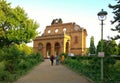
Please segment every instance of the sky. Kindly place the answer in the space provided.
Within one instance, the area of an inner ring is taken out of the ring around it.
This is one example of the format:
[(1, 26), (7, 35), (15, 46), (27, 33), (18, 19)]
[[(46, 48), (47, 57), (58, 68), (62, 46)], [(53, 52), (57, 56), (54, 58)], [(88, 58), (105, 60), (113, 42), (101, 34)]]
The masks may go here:
[[(91, 36), (94, 36), (94, 43), (96, 47), (98, 43), (98, 42), (101, 38), (101, 24), (100, 26), (101, 21), (98, 20), (98, 18), (97, 13), (101, 11), (101, 9), (103, 9), (108, 12), (107, 18), (104, 22), (103, 31), (103, 39), (108, 39), (108, 36), (113, 37), (118, 32), (114, 32), (109, 29), (116, 27), (114, 26), (116, 25), (111, 25), (110, 21), (113, 20), (114, 13), (113, 15), (112, 12), (113, 10), (108, 7), (109, 4), (113, 4), (112, 5), (116, 4), (116, 1), (114, 0), (7, 0), (7, 2), (11, 2), (11, 7), (15, 8), (13, 7), (19, 6), (23, 8), (29, 17), (29, 18), (34, 19), (39, 25), (39, 29), (38, 27), (37, 31), (43, 33), (44, 29), (45, 31), (46, 26), (51, 25), (52, 20), (57, 18), (61, 18), (63, 21), (63, 23), (74, 22), (82, 27), (84, 27), (87, 31), (88, 36), (86, 38), (86, 46), (89, 47), (90, 45), (90, 40)], [(33, 46), (33, 42), (32, 42), (26, 45)]]

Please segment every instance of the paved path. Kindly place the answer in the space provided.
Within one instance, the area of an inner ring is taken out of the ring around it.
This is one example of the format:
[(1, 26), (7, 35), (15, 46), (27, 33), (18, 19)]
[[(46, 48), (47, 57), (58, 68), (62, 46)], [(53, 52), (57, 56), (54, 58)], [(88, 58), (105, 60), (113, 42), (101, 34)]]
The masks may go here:
[(85, 77), (78, 74), (70, 70), (64, 66), (62, 65), (55, 65), (55, 63), (52, 67), (50, 64), (50, 60), (45, 60), (44, 62), (37, 66), (29, 73), (21, 78), (14, 83), (93, 83)]

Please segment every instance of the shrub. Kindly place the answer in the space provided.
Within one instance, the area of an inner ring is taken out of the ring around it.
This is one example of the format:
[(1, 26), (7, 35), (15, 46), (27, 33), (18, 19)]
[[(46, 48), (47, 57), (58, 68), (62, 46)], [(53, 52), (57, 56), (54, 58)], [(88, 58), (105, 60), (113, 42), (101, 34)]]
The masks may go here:
[(10, 73), (7, 71), (0, 71), (0, 81), (8, 81), (10, 77)]
[[(68, 66), (74, 70), (85, 75), (96, 82), (99, 83), (101, 79), (100, 80), (101, 62), (101, 58), (95, 56), (93, 57), (87, 57), (76, 56), (72, 57), (67, 57), (65, 60), (64, 64)], [(119, 68), (120, 70), (120, 63), (118, 60), (116, 64), (114, 63), (116, 62), (114, 58), (112, 57), (104, 57), (104, 68), (103, 66), (104, 70), (104, 83), (107, 83), (109, 79), (110, 81), (110, 79), (115, 80), (120, 79), (119, 75), (120, 71)]]
[(0, 62), (4, 60), (4, 52), (1, 48), (0, 51)]
[(3, 71), (5, 69), (5, 65), (3, 60), (1, 63), (0, 61), (0, 71)]
[(114, 65), (115, 69), (118, 71), (120, 71), (120, 60), (117, 60), (115, 64)]
[(13, 73), (11, 72), (15, 71), (16, 67), (17, 69), (17, 64), (19, 60), (20, 56), (19, 56), (21, 52), (14, 46), (10, 46), (12, 47), (2, 49), (6, 52), (4, 56), (5, 62), (5, 69), (10, 72)]
[(9, 47), (5, 47), (1, 49), (0, 50), (0, 51), (2, 55), (0, 55), (0, 82), (3, 81), (1, 82), (5, 81), (8, 82), (16, 80), (16, 76), (18, 78), (19, 76), (24, 74), (34, 66), (40, 62), (42, 61), (42, 57), (41, 54), (37, 53), (33, 53), (28, 55), (25, 55), (26, 53), (18, 49), (19, 48), (15, 46), (17, 45), (13, 45)]

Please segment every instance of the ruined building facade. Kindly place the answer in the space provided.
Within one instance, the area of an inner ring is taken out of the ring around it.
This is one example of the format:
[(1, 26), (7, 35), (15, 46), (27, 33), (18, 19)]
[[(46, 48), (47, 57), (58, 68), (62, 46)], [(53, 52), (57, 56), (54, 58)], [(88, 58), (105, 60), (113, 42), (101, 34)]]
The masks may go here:
[(33, 45), (34, 51), (39, 52), (43, 55), (44, 58), (46, 58), (53, 54), (54, 55), (59, 55), (61, 53), (71, 53), (75, 55), (85, 55), (86, 53), (86, 39), (87, 33), (86, 29), (82, 28), (78, 25), (75, 23), (63, 23), (61, 19), (54, 19), (51, 24), (50, 26), (46, 26), (46, 27), (43, 34), (42, 35), (35, 38), (33, 42)]

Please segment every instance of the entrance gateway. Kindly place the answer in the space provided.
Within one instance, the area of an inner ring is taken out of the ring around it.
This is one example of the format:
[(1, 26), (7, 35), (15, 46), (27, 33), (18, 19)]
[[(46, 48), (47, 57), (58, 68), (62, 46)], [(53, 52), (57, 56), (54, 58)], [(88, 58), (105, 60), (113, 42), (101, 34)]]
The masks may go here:
[(75, 55), (85, 55), (86, 53), (86, 40), (87, 32), (85, 28), (81, 27), (75, 23), (64, 23), (63, 24), (62, 19), (54, 19), (51, 24), (52, 25), (46, 26), (46, 27), (43, 34), (40, 36), (36, 37), (33, 41), (33, 47), (35, 52), (40, 52), (43, 56), (45, 58), (49, 58), (49, 56), (53, 54), (54, 55), (59, 55), (61, 53), (73, 53)]

